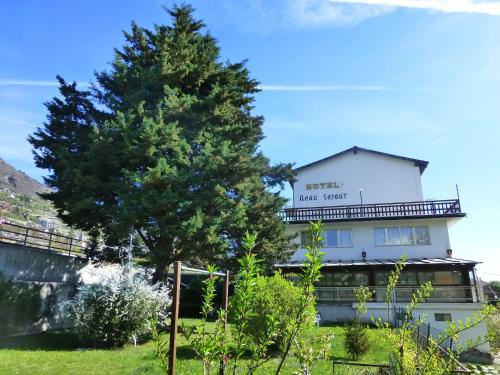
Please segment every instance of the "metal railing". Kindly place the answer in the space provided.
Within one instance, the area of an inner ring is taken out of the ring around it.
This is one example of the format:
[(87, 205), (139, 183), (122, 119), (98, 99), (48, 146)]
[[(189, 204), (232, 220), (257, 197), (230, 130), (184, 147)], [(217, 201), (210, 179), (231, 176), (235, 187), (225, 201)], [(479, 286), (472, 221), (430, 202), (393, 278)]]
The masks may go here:
[(369, 219), (398, 218), (402, 217), (441, 216), (457, 216), (462, 215), (459, 198), (451, 200), (433, 200), (413, 202), (385, 203), (340, 206), (324, 207), (298, 208), (286, 208), (281, 210), (278, 215), (284, 222), (305, 222), (313, 220), (346, 220)]
[[(473, 291), (474, 286), (433, 286), (433, 290), (429, 298), (425, 301), (429, 303), (466, 303), (477, 302), (475, 294)], [(339, 303), (356, 302), (355, 290), (359, 287), (316, 287), (316, 294), (318, 302), (328, 302)], [(413, 294), (420, 286), (399, 286), (395, 288), (394, 302), (410, 302)], [(368, 286), (372, 293), (371, 302), (385, 302), (386, 296), (386, 287), (382, 286)]]
[(47, 251), (60, 253), (66, 255), (81, 256), (85, 256), (84, 250), (86, 246), (86, 242), (81, 238), (75, 238), (56, 233), (52, 230), (48, 230), (46, 231), (34, 228), (11, 223), (0, 221), (0, 242), (45, 250)]
[[(413, 331), (413, 337), (420, 350), (427, 349), (431, 345), (437, 345), (434, 350), (436, 350), (437, 354), (447, 359), (453, 363), (453, 367), (452, 374), (468, 374), (473, 373), (459, 361), (455, 358), (450, 357), (450, 353), (453, 349), (453, 338), (448, 338), (438, 345), (440, 338), (446, 337), (445, 332), (440, 331), (430, 325), (430, 323), (424, 326), (418, 326), (416, 330)], [(429, 339), (431, 338), (435, 339), (434, 343)]]

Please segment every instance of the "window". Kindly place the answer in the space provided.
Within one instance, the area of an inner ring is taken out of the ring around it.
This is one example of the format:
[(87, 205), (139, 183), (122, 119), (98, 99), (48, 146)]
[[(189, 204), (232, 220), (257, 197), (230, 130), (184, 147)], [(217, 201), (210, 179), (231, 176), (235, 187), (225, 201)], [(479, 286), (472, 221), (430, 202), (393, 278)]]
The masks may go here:
[[(323, 232), (322, 236), (324, 240), (321, 246), (326, 247), (352, 247), (352, 233), (351, 229), (331, 229)], [(304, 248), (311, 245), (312, 239), (312, 234), (308, 231), (301, 231), (301, 247)]]
[(368, 286), (368, 272), (333, 272), (333, 285), (338, 286), (362, 286), (360, 285)]
[(436, 271), (418, 272), (418, 280), (420, 284), (422, 284), (428, 281), (432, 282), (433, 285), (463, 285), (464, 281), (463, 279), (463, 275), (461, 271), (451, 270), (453, 271)]
[(352, 247), (352, 233), (350, 229), (335, 229), (331, 230), (327, 230), (324, 236), (326, 240), (326, 247)]
[(417, 282), (417, 274), (416, 272), (406, 271), (402, 271), (399, 276), (398, 285), (418, 285)]
[(376, 246), (411, 245), (430, 245), (430, 240), (429, 231), (427, 226), (417, 226), (413, 227), (384, 227), (374, 228), (374, 240)]
[(311, 246), (312, 242), (312, 235), (310, 231), (302, 231), (301, 234), (301, 247), (306, 248), (304, 247)]
[(451, 321), (451, 314), (449, 313), (435, 313), (435, 321)]
[(380, 272), (375, 272), (375, 285), (378, 286), (385, 286), (388, 284), (389, 278), (389, 274), (391, 273), (384, 271), (378, 271)]

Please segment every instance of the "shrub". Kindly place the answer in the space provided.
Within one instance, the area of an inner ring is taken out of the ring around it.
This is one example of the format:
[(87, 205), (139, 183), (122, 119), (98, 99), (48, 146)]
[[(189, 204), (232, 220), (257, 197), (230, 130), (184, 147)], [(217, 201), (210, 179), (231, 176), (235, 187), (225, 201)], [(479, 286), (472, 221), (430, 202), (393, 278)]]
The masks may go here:
[(0, 336), (20, 332), (25, 333), (29, 327), (37, 322), (42, 316), (41, 308), (42, 302), (40, 295), (41, 286), (34, 283), (30, 283), (14, 282), (9, 280), (5, 280), (0, 273), (0, 311), (2, 314), (0, 321)]
[(492, 315), (488, 317), (487, 322), (488, 331), (489, 335), (489, 341), (493, 352), (498, 351), (500, 351), (500, 314), (498, 311), (496, 314), (492, 314)]
[(356, 360), (368, 352), (370, 345), (366, 326), (361, 321), (361, 316), (367, 312), (366, 304), (371, 297), (371, 293), (369, 289), (365, 287), (356, 288), (355, 294), (358, 302), (355, 319), (345, 327), (345, 337), (344, 346), (346, 351), (352, 358)]
[(97, 345), (110, 346), (119, 346), (136, 339), (147, 332), (150, 327), (150, 320), (155, 319), (161, 324), (165, 323), (171, 301), (166, 287), (160, 287), (159, 284), (152, 286), (141, 275), (122, 271), (124, 272), (102, 275), (96, 280), (79, 288), (75, 297), (63, 306), (64, 310), (74, 319), (76, 331), (81, 338), (90, 340)]
[(262, 342), (265, 340), (271, 341), (270, 349), (274, 350), (278, 350), (283, 348), (287, 323), (291, 317), (296, 316), (301, 306), (301, 298), (302, 290), (292, 282), (288, 280), (279, 272), (270, 277), (259, 276), (255, 281), (250, 318), (244, 333), (250, 337), (256, 342)]
[(368, 337), (366, 327), (358, 320), (356, 319), (345, 327), (345, 339), (344, 344), (346, 352), (355, 360), (361, 357), (368, 352), (370, 345)]

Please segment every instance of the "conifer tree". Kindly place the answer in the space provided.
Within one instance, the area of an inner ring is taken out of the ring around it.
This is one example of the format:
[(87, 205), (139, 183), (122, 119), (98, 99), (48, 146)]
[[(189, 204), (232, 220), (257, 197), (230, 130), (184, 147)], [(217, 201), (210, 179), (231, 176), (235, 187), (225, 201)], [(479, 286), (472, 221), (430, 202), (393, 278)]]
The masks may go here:
[(259, 149), (259, 144), (263, 137), (263, 117), (252, 114), (254, 94), (258, 92), (258, 82), (251, 78), (244, 62), (236, 63), (222, 62), (217, 42), (193, 16), (193, 9), (189, 6), (179, 6), (167, 11), (172, 18), (172, 25), (155, 25), (152, 31), (132, 23), (131, 32), (125, 32), (126, 45), (116, 51), (110, 70), (96, 73), (96, 81), (89, 92), (83, 91), (59, 78), (61, 98), (55, 98), (47, 104), (49, 114), (46, 123), (29, 138), (33, 146), (37, 166), (51, 171), (45, 182), (55, 190), (43, 196), (53, 202), (61, 218), (70, 225), (101, 235), (110, 244), (119, 244), (125, 241), (131, 230), (137, 233), (148, 250), (149, 260), (156, 270), (154, 279), (160, 279), (168, 265), (175, 260), (228, 263), (242, 252), (240, 240), (246, 231), (257, 233), (260, 240), (254, 251), (269, 264), (286, 257), (291, 241), (276, 213), (286, 202), (279, 194), (286, 181), (294, 178), (290, 164), (271, 165)]

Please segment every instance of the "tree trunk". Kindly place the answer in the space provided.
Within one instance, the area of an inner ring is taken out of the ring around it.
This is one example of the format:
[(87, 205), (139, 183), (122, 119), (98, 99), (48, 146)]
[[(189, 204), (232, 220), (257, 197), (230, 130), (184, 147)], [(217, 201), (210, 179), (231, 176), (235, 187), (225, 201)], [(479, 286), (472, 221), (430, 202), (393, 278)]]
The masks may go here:
[(168, 278), (168, 268), (169, 264), (167, 260), (166, 259), (164, 260), (157, 260), (155, 267), (152, 280), (153, 284), (160, 282), (161, 282), (165, 285), (167, 284)]

